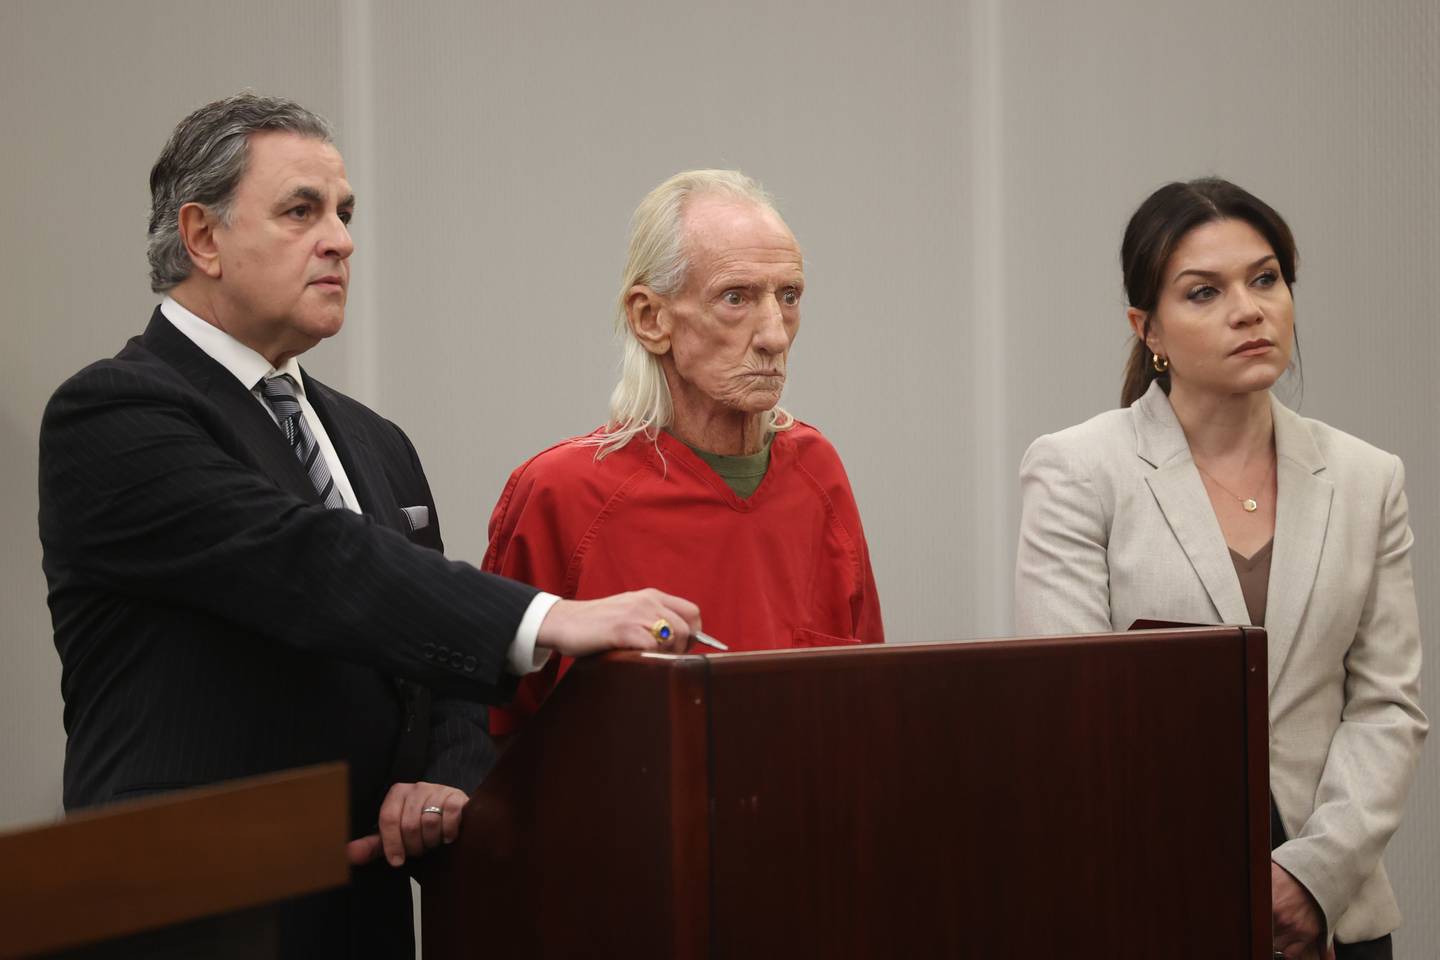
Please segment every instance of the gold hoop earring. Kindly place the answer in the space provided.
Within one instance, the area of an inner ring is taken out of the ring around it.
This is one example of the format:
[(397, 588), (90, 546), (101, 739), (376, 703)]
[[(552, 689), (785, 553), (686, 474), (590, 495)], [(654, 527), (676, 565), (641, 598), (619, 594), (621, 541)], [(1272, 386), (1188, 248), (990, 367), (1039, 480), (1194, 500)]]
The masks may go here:
[(1152, 367), (1157, 374), (1163, 374), (1167, 372), (1170, 364), (1168, 358), (1162, 357), (1157, 353), (1152, 355)]

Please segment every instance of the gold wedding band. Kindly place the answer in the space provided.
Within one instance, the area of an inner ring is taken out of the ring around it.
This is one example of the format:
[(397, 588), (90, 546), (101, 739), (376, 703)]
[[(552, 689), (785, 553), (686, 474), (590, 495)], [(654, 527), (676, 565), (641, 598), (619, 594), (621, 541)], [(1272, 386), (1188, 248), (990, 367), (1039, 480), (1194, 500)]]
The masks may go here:
[(441, 806), (425, 806), (421, 811), (422, 815), (429, 814), (433, 814), (440, 815), (444, 813)]
[(648, 630), (661, 646), (668, 645), (673, 635), (672, 629), (668, 621), (664, 618), (659, 618)]

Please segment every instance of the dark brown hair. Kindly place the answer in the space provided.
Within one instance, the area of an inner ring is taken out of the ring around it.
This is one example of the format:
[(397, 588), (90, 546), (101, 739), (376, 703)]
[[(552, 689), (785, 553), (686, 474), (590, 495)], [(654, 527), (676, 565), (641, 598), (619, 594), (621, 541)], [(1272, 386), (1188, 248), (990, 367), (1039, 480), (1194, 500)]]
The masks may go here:
[[(1280, 265), (1280, 274), (1292, 290), (1296, 279), (1297, 252), (1290, 228), (1277, 212), (1261, 200), (1231, 182), (1218, 178), (1206, 178), (1166, 184), (1150, 195), (1131, 216), (1122, 241), (1121, 262), (1129, 306), (1151, 314), (1157, 306), (1167, 265), (1177, 246), (1189, 232), (1207, 223), (1234, 218), (1250, 225), (1268, 241)], [(1142, 338), (1136, 338), (1125, 371), (1121, 400), (1122, 407), (1127, 407), (1146, 392), (1153, 380), (1160, 379), (1163, 390), (1169, 391), (1169, 374), (1154, 371), (1151, 354)]]

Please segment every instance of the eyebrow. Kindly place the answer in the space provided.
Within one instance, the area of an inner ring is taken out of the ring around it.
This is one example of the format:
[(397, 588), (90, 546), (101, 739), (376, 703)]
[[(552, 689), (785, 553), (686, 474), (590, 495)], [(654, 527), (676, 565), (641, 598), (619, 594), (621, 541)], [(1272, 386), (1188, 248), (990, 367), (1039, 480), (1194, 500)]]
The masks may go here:
[[(1192, 275), (1204, 278), (1216, 278), (1220, 276), (1219, 272), (1205, 270), (1197, 268), (1190, 268), (1179, 272), (1172, 279), (1172, 283), (1187, 275)], [(1274, 253), (1270, 253), (1249, 264), (1246, 268), (1247, 272), (1256, 268), (1272, 260), (1278, 262), (1278, 258)]]
[[(277, 202), (277, 206), (282, 207), (297, 200), (303, 200), (314, 204), (323, 206), (325, 201), (324, 195), (314, 186), (302, 185), (295, 188)], [(337, 204), (337, 208), (353, 208), (355, 204), (355, 195), (351, 192)]]

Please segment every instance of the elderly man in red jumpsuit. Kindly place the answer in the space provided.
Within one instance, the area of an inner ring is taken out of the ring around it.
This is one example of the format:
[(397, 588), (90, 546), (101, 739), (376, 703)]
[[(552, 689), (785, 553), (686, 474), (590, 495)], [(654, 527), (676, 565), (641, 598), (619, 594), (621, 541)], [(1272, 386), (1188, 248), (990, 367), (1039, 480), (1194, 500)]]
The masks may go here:
[[(824, 646), (884, 641), (880, 607), (858, 509), (839, 455), (819, 431), (779, 408), (789, 351), (798, 331), (804, 283), (802, 256), (794, 237), (758, 183), (736, 171), (704, 170), (677, 174), (651, 192), (636, 210), (616, 319), (624, 344), (622, 376), (612, 396), (609, 423), (590, 434), (562, 442), (532, 457), (513, 472), (494, 510), (484, 568), (569, 599), (586, 599), (648, 585), (692, 599), (704, 610), (704, 629), (734, 650)], [(527, 678), (509, 708), (492, 710), (493, 733), (511, 734), (536, 710), (569, 664), (561, 657)]]

